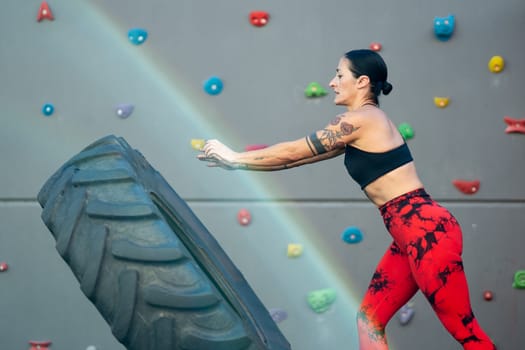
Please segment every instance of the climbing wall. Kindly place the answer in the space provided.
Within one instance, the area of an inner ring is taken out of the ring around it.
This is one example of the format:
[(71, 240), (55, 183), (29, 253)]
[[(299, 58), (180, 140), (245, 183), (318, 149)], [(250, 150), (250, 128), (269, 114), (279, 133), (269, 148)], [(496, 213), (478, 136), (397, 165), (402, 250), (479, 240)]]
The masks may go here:
[[(522, 33), (525, 4), (522, 0), (463, 2), (448, 0), (415, 4), (407, 0), (346, 1), (340, 2), (305, 0), (273, 1), (127, 1), (3, 0), (1, 14), (0, 143), (0, 310), (0, 349), (25, 349), (32, 347), (56, 349), (123, 350), (102, 318), (80, 291), (77, 281), (55, 250), (52, 236), (42, 222), (35, 195), (52, 173), (89, 143), (111, 133), (122, 137), (141, 152), (187, 202), (232, 259), (269, 310), (294, 350), (356, 348), (355, 312), (377, 262), (390, 242), (378, 212), (347, 175), (340, 158), (282, 172), (254, 173), (209, 169), (195, 158), (203, 139), (218, 138), (238, 151), (302, 137), (324, 126), (343, 109), (333, 105), (329, 85), (340, 57), (349, 49), (368, 48), (378, 50), (388, 64), (392, 93), (379, 101), (406, 138), (426, 189), (458, 218), (464, 230), (464, 260), (474, 312), (482, 326), (502, 350), (522, 349), (525, 341), (525, 235), (522, 224), (525, 211), (525, 101), (520, 94), (525, 78), (525, 50)], [(460, 349), (438, 322), (425, 300), (418, 293), (392, 321), (387, 329), (391, 349)]]

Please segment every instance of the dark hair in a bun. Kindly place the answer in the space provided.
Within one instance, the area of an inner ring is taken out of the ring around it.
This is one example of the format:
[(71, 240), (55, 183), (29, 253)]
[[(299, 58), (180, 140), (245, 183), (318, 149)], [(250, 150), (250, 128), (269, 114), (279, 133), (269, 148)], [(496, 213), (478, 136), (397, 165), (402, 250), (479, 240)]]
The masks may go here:
[(378, 97), (380, 94), (387, 95), (391, 92), (393, 88), (392, 84), (387, 81), (388, 73), (387, 67), (383, 59), (377, 52), (366, 49), (362, 49), (358, 50), (353, 50), (344, 54), (345, 58), (349, 60), (350, 64), (349, 68), (355, 78), (365, 75), (369, 77), (371, 84), (371, 91), (373, 95), (372, 97), (375, 103), (378, 104)]

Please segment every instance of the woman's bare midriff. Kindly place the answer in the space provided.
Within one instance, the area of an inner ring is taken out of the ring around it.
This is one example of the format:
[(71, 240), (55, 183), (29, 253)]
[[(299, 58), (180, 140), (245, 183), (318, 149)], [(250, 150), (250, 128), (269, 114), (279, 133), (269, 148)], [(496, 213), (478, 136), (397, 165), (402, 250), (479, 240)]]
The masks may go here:
[(368, 198), (378, 207), (395, 198), (406, 193), (424, 187), (417, 174), (414, 162), (411, 162), (393, 170), (377, 179), (365, 187), (364, 191)]

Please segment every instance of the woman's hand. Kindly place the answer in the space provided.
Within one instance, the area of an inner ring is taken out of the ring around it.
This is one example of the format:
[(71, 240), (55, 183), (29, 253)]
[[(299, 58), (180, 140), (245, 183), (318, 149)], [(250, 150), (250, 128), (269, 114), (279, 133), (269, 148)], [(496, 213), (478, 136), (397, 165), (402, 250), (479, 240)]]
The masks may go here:
[(217, 140), (208, 140), (205, 144), (201, 151), (202, 153), (197, 156), (198, 159), (202, 161), (207, 161), (209, 167), (221, 167), (228, 170), (233, 170), (238, 169), (240, 164), (236, 162), (236, 158), (238, 153), (233, 151), (228, 147), (219, 141)]

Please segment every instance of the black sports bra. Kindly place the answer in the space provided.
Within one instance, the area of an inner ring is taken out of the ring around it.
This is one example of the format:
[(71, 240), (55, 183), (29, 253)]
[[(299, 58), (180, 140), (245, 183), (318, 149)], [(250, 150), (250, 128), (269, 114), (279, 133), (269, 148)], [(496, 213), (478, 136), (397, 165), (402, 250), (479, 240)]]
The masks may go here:
[(364, 151), (346, 144), (345, 153), (345, 158), (344, 163), (350, 176), (364, 189), (369, 184), (383, 175), (413, 160), (411, 153), (406, 143), (403, 144), (391, 150), (382, 153)]

